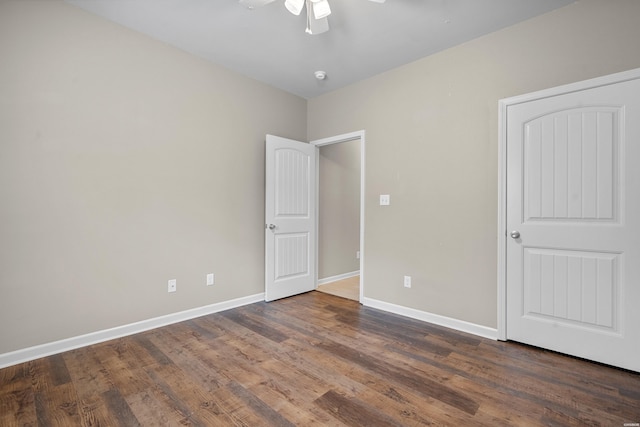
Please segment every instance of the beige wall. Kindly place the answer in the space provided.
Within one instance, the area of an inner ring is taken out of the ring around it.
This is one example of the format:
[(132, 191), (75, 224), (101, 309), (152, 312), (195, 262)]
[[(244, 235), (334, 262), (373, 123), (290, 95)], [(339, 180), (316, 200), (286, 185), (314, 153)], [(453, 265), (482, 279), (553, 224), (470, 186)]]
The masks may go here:
[(359, 270), (359, 261), (356, 257), (360, 242), (360, 139), (319, 147), (319, 179), (318, 260), (318, 278), (322, 279)]
[[(308, 104), (309, 139), (316, 139), (360, 129), (367, 131), (364, 289), (366, 297), (492, 327), (496, 327), (497, 249), (497, 128), (499, 99), (624, 70), (640, 67), (640, 24), (640, 0), (582, 0), (569, 6), (467, 43), (348, 87), (311, 100)], [(391, 194), (391, 207), (378, 207), (378, 194)], [(403, 288), (402, 275), (412, 275), (412, 289)]]
[[(241, 76), (55, 0), (33, 1), (1, 1), (0, 6), (0, 313), (0, 354), (10, 351), (196, 307), (264, 292), (264, 137), (267, 132), (295, 139), (306, 138), (305, 100)], [(178, 279), (176, 294), (167, 294), (167, 279)], [(216, 273), (216, 286), (205, 287), (205, 273)]]
[[(296, 139), (317, 139), (362, 129), (367, 131), (365, 296), (492, 327), (496, 325), (497, 99), (640, 66), (638, 51), (640, 0), (582, 0), (565, 8), (462, 45), (308, 102), (208, 63), (55, 0), (0, 1), (0, 289), (0, 353), (257, 293), (263, 291), (263, 243), (264, 135), (270, 133)], [(178, 293), (166, 294), (166, 280), (178, 278)], [(378, 194), (391, 194), (391, 207), (378, 207)], [(216, 272), (216, 287), (204, 287), (204, 274)], [(413, 275), (413, 288), (402, 288), (402, 275)]]

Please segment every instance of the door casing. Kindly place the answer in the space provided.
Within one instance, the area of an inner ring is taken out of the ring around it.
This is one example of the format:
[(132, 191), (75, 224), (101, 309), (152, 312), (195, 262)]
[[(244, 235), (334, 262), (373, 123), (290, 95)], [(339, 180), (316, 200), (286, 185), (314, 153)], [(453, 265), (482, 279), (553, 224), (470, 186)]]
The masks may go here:
[[(364, 237), (365, 223), (364, 219), (365, 205), (365, 130), (352, 132), (312, 141), (309, 143), (319, 148), (319, 147), (356, 140), (360, 139), (360, 167), (361, 171), (360, 182), (360, 250), (359, 269), (360, 273), (359, 294), (359, 301), (362, 303), (364, 295), (364, 259), (365, 255), (364, 246)], [(316, 156), (316, 214), (316, 227), (315, 232), (318, 237), (319, 199), (319, 156)], [(315, 276), (316, 289), (318, 282), (318, 243), (319, 239), (316, 239), (316, 266)]]

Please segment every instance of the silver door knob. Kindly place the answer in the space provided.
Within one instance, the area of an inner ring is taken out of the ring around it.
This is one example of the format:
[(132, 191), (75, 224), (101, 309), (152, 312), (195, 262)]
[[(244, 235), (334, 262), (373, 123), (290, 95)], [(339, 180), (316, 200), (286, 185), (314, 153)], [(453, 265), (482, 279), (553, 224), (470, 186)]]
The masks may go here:
[(276, 225), (274, 224), (269, 224), (268, 227), (271, 231), (272, 230), (276, 229)]
[(513, 239), (518, 239), (520, 236), (520, 232), (516, 230), (515, 230), (511, 232), (510, 235)]

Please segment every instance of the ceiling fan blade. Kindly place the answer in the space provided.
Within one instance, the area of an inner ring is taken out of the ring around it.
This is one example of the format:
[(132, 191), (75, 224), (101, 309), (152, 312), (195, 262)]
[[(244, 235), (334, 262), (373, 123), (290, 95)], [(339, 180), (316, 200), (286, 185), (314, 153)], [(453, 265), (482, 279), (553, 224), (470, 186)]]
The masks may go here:
[(314, 17), (317, 19), (321, 19), (330, 15), (331, 11), (330, 6), (327, 0), (320, 0), (312, 2), (313, 10)]
[(239, 0), (239, 3), (244, 6), (251, 9), (258, 7), (263, 6), (276, 0)]

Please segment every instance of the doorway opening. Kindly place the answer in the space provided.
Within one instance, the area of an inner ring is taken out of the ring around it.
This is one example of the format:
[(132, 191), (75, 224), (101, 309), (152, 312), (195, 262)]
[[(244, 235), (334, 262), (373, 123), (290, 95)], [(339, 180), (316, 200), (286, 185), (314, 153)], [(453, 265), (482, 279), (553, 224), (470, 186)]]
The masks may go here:
[(365, 139), (364, 130), (310, 142), (318, 148), (317, 165), (317, 189), (316, 193), (318, 250), (316, 256), (317, 290), (350, 299), (361, 301), (364, 294), (363, 266), (364, 252), (364, 147)]

